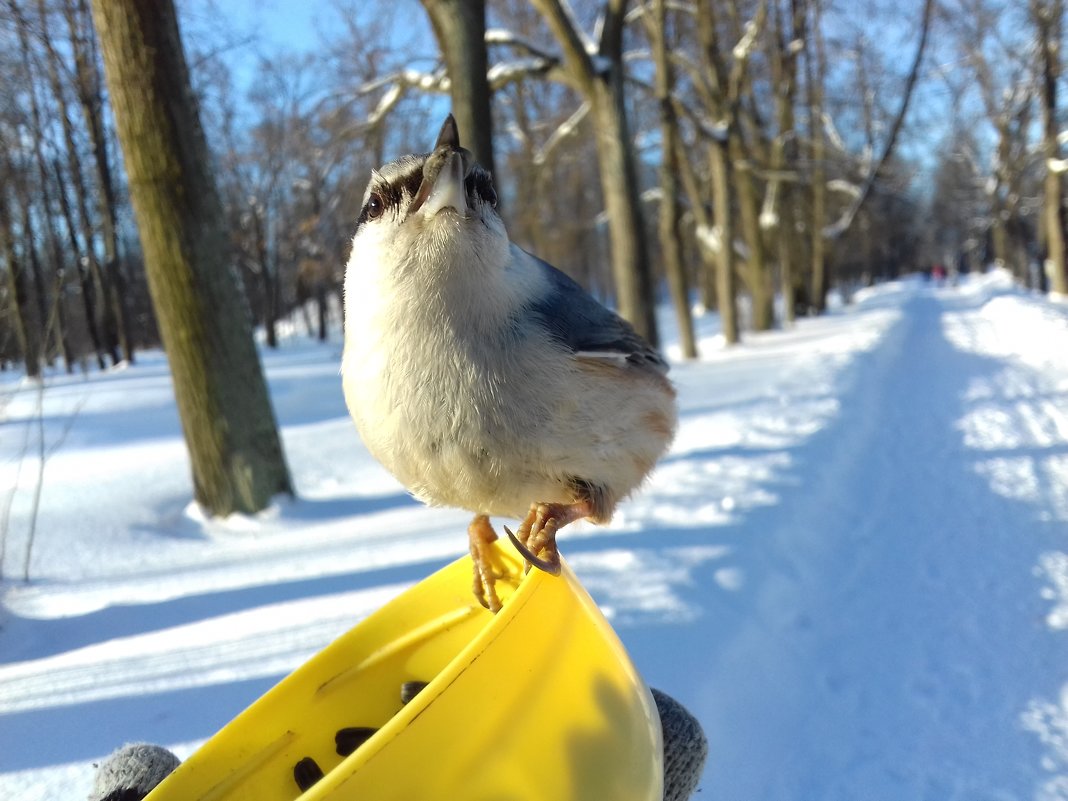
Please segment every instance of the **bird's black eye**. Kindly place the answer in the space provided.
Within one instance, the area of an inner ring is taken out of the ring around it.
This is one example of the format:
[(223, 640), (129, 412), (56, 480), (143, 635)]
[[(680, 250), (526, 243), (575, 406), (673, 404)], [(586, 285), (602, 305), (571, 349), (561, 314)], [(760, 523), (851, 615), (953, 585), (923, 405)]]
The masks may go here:
[(481, 193), (485, 202), (492, 206), (490, 207), (496, 208), (498, 200), (497, 195), (493, 187), (487, 185)]
[(376, 219), (381, 216), (385, 209), (385, 204), (381, 195), (376, 192), (371, 195), (367, 202), (366, 210), (368, 219)]

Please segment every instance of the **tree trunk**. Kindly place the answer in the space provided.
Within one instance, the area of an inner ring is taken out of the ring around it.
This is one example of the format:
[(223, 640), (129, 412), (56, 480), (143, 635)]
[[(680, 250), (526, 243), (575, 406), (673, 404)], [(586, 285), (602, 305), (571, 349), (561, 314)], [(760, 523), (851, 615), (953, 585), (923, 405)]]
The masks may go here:
[(768, 331), (774, 326), (773, 293), (759, 219), (760, 209), (754, 178), (737, 125), (730, 131), (728, 148), (731, 157), (736, 193), (745, 240), (749, 251), (745, 262), (744, 279), (752, 301), (752, 326), (755, 331)]
[(811, 172), (811, 211), (809, 223), (810, 232), (811, 282), (810, 304), (814, 313), (821, 314), (825, 311), (828, 286), (825, 258), (824, 230), (826, 223), (826, 182), (825, 169), (826, 147), (823, 123), (823, 87), (825, 71), (825, 60), (821, 30), (820, 5), (821, 0), (813, 0), (812, 5), (815, 17), (810, 28), (815, 39), (814, 50), (806, 45), (806, 65), (808, 89), (812, 167)]
[(724, 339), (728, 346), (739, 342), (739, 325), (736, 300), (737, 284), (734, 267), (734, 249), (733, 200), (731, 190), (733, 179), (730, 148), (732, 133), (738, 124), (737, 112), (744, 62), (735, 58), (733, 70), (728, 70), (719, 42), (716, 8), (713, 3), (698, 3), (696, 8), (698, 37), (710, 81), (711, 111), (722, 130), (711, 142), (708, 150), (715, 237), (718, 241), (716, 252), (716, 294)]
[(24, 242), (23, 251), (29, 266), (36, 314), (34, 319), (26, 318), (26, 324), (33, 326), (40, 349), (38, 353), (48, 367), (54, 366), (54, 349), (49, 342), (49, 332), (52, 327), (47, 292), (37, 246), (37, 241), (33, 221), (33, 214), (27, 189), (23, 180), (16, 181), (22, 220), (22, 229)]
[(1044, 181), (1044, 221), (1047, 249), (1045, 270), (1049, 280), (1050, 291), (1063, 295), (1068, 294), (1068, 274), (1065, 261), (1065, 217), (1062, 199), (1062, 172), (1055, 168), (1053, 162), (1058, 159), (1057, 83), (1060, 72), (1060, 47), (1063, 25), (1063, 0), (1033, 0), (1032, 8), (1039, 35), (1039, 48), (1041, 52), (1042, 85), (1041, 100), (1043, 123), (1043, 151), (1046, 161), (1046, 171)]
[(716, 285), (723, 336), (728, 346), (739, 342), (739, 326), (735, 302), (736, 284), (733, 261), (733, 241), (734, 237), (730, 191), (731, 171), (726, 142), (716, 140), (709, 149), (715, 228), (718, 234), (719, 244), (716, 277)]
[(277, 332), (277, 312), (276, 295), (274, 287), (276, 280), (270, 268), (266, 238), (263, 221), (259, 209), (253, 204), (249, 212), (252, 218), (254, 245), (261, 284), (262, 300), (262, 313), (266, 337), (266, 344), (273, 349), (277, 349), (278, 345)]
[[(26, 78), (30, 104), (31, 136), (44, 213), (43, 218), (48, 234), (49, 260), (56, 276), (53, 311), (47, 311), (45, 299), (47, 295), (40, 263), (34, 265), (38, 302), (40, 308), (43, 342), (48, 343), (49, 339), (60, 347), (68, 374), (73, 369), (62, 300), (62, 252), (54, 222), (49, 186), (49, 174), (42, 146), (45, 134), (32, 68), (27, 20), (15, 2), (10, 0), (9, 6), (16, 23), (23, 68)], [(26, 237), (29, 247), (35, 247), (33, 235), (29, 228), (31, 221), (28, 198), (24, 207), (27, 223)], [(53, 348), (46, 344), (45, 348), (49, 366), (53, 364)]]
[(24, 267), (20, 263), (15, 247), (12, 220), (6, 192), (0, 188), (0, 242), (7, 265), (8, 287), (9, 300), (17, 341), (23, 356), (27, 377), (37, 378), (41, 376), (40, 353), (40, 343), (36, 329), (32, 324), (28, 282)]
[(775, 235), (780, 270), (784, 325), (795, 323), (796, 308), (795, 277), (795, 185), (782, 176), (787, 169), (795, 169), (797, 164), (797, 137), (795, 129), (795, 110), (797, 79), (797, 49), (791, 44), (805, 39), (805, 13), (803, 0), (788, 0), (788, 15), (777, 1), (774, 6), (771, 58), (775, 97), (775, 110), (778, 134), (772, 145), (769, 168), (772, 174), (767, 191), (770, 195), (776, 220)]
[(173, 3), (168, 0), (99, 0), (93, 10), (102, 49), (118, 135), (124, 153), (134, 211), (140, 235), (150, 291), (172, 371), (177, 404), (191, 458), (196, 499), (209, 514), (252, 513), (264, 508), (276, 493), (293, 493), (273, 412), (252, 336), (250, 321), (228, 255), (221, 205), (209, 167), (207, 146), (193, 97)]
[(319, 341), (324, 342), (328, 339), (328, 295), (326, 288), (325, 281), (321, 280), (315, 284), (315, 296), (318, 315), (318, 337)]
[(667, 48), (667, 20), (665, 0), (655, 0), (653, 21), (649, 28), (652, 41), (656, 68), (656, 85), (660, 116), (662, 158), (659, 173), (661, 193), (659, 224), (659, 237), (664, 269), (668, 282), (676, 317), (683, 357), (687, 359), (697, 358), (697, 352), (690, 306), (688, 281), (682, 260), (679, 238), (680, 211), (677, 161), (680, 137), (672, 98), (674, 75)]
[(95, 288), (88, 266), (89, 256), (80, 256), (80, 250), (77, 239), (77, 230), (67, 196), (67, 190), (60, 165), (54, 160), (53, 169), (56, 177), (59, 202), (61, 211), (68, 234), (68, 242), (71, 253), (77, 261), (76, 268), (79, 281), (87, 329), (99, 369), (105, 369), (104, 348), (97, 321), (97, 314), (95, 300)]
[(635, 327), (636, 331), (655, 347), (659, 344), (655, 315), (655, 302), (651, 264), (648, 253), (647, 233), (641, 207), (640, 193), (630, 131), (625, 115), (621, 76), (610, 80), (613, 85), (597, 82), (591, 104), (601, 183), (609, 225), (613, 273), (618, 311)]
[(651, 345), (659, 345), (655, 316), (654, 283), (641, 204), (638, 174), (626, 112), (622, 39), (626, 0), (608, 0), (601, 24), (602, 30), (597, 65), (585, 48), (569, 14), (557, 0), (530, 0), (548, 25), (563, 50), (566, 69), (575, 87), (590, 104), (601, 185), (607, 214), (617, 309)]
[(449, 79), (453, 114), (457, 123), (463, 146), (472, 152), (479, 164), (494, 174), (491, 91), (487, 77), (488, 59), (485, 37), (485, 0), (422, 0), (444, 58)]
[(122, 274), (118, 253), (117, 206), (104, 126), (102, 88), (91, 37), (87, 0), (66, 0), (65, 8), (75, 61), (75, 74), (77, 91), (86, 127), (89, 132), (97, 181), (97, 201), (104, 247), (104, 263), (101, 268), (101, 283), (106, 309), (106, 333), (113, 348), (117, 346), (125, 360), (132, 363), (134, 359), (130, 330), (129, 315), (126, 305), (126, 282)]
[[(104, 355), (107, 350), (101, 330), (99, 314), (96, 304), (96, 295), (92, 229), (86, 205), (81, 163), (73, 127), (69, 117), (63, 83), (60, 74), (60, 57), (47, 33), (45, 0), (38, 0), (38, 13), (42, 21), (43, 41), (48, 54), (47, 62), (49, 82), (56, 103), (62, 129), (68, 168), (79, 208), (82, 233), (85, 239), (84, 250), (78, 243), (78, 225), (69, 203), (66, 183), (58, 161), (53, 161), (60, 207), (68, 232), (70, 251), (76, 262), (87, 328), (98, 366), (102, 371), (106, 366)], [(112, 360), (117, 362), (117, 354), (111, 351)]]

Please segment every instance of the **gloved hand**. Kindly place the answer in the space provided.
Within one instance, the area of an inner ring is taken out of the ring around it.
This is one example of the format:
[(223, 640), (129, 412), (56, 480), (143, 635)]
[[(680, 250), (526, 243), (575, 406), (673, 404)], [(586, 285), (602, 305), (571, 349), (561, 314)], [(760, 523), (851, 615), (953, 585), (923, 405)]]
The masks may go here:
[(128, 744), (118, 749), (97, 767), (93, 789), (88, 797), (89, 801), (140, 801), (180, 764), (180, 760), (168, 750), (160, 746), (148, 744)]
[[(687, 801), (691, 796), (700, 778), (707, 754), (707, 741), (698, 721), (678, 702), (665, 693), (653, 688), (651, 692), (659, 712), (663, 734), (664, 801)], [(140, 801), (181, 763), (178, 758), (164, 747), (148, 744), (128, 744), (118, 749), (99, 765), (95, 777), (93, 790), (87, 801)]]

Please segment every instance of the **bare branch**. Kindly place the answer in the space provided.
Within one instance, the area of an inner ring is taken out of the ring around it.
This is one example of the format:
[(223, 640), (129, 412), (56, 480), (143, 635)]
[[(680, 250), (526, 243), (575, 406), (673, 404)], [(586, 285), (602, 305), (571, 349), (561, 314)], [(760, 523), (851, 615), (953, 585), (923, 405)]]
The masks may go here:
[(924, 10), (919, 43), (905, 85), (901, 105), (893, 122), (880, 158), (873, 164), (860, 190), (859, 194), (836, 222), (824, 228), (823, 234), (826, 238), (835, 239), (841, 236), (849, 228), (858, 212), (869, 195), (877, 176), (891, 155), (906, 114), (926, 47), (934, 3), (933, 0), (925, 0)]
[(589, 113), (590, 109), (590, 102), (583, 102), (578, 109), (549, 136), (545, 143), (534, 155), (533, 162), (540, 167), (546, 162), (550, 154), (561, 141), (575, 133), (576, 129)]

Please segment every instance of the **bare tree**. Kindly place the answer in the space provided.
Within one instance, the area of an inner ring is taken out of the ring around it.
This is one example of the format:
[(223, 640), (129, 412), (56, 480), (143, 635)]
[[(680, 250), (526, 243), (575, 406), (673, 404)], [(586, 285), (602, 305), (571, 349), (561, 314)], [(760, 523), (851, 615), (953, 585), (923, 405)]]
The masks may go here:
[(122, 146), (153, 300), (172, 372), (178, 408), (191, 458), (196, 499), (211, 515), (259, 511), (276, 494), (293, 492), (267, 390), (251, 334), (248, 316), (228, 257), (221, 206), (209, 167), (207, 146), (193, 99), (173, 3), (163, 0), (107, 0), (94, 4), (94, 18), (102, 47), (107, 78), (119, 139)]
[(485, 0), (421, 0), (429, 16), (446, 65), (452, 101), (452, 111), (457, 121), (463, 144), (483, 167), (494, 173), (491, 101), (491, 93), (487, 73), (488, 59), (485, 39), (486, 23)]
[(785, 323), (792, 323), (795, 317), (796, 303), (796, 289), (800, 272), (796, 270), (795, 254), (801, 249), (797, 235), (795, 209), (797, 197), (795, 180), (788, 180), (787, 171), (794, 170), (795, 177), (798, 152), (795, 113), (797, 82), (797, 62), (806, 34), (806, 9), (804, 0), (787, 0), (785, 10), (779, 0), (775, 0), (773, 6), (773, 25), (768, 36), (776, 121), (778, 130), (770, 150), (769, 175), (762, 214), (763, 219), (769, 219), (775, 230), (780, 271)]
[(1065, 211), (1063, 202), (1062, 175), (1067, 168), (1059, 157), (1057, 121), (1057, 85), (1061, 70), (1060, 48), (1063, 37), (1064, 0), (1031, 0), (1030, 7), (1037, 35), (1039, 56), (1041, 66), (1042, 152), (1045, 158), (1044, 203), (1043, 219), (1046, 244), (1046, 263), (1045, 270), (1050, 282), (1050, 290), (1059, 294), (1068, 294), (1068, 274), (1065, 261)]
[[(63, 299), (64, 285), (64, 257), (53, 213), (50, 173), (44, 151), (45, 127), (37, 90), (37, 83), (30, 43), (29, 20), (14, 0), (8, 2), (16, 25), (23, 71), (30, 102), (29, 131), (42, 210), (42, 225), (46, 228), (49, 257), (54, 275), (52, 308), (48, 309), (46, 299), (49, 293), (45, 290), (41, 266), (37, 265), (34, 274), (39, 314), (46, 329), (41, 335), (45, 342), (47, 364), (52, 365), (52, 350), (47, 344), (48, 338), (53, 336), (62, 353), (67, 372), (73, 372), (73, 360)], [(29, 232), (31, 214), (29, 210), (31, 202), (27, 192), (23, 204), (27, 227), (27, 240), (34, 239)], [(32, 258), (36, 258), (35, 244), (28, 241), (28, 246), (34, 248)]]
[[(116, 364), (120, 358), (113, 336), (109, 342), (106, 333), (109, 328), (114, 331), (114, 322), (106, 296), (100, 304), (100, 296), (104, 294), (102, 271), (95, 252), (95, 230), (90, 210), (80, 148), (75, 127), (70, 117), (64, 78), (65, 72), (61, 56), (52, 36), (44, 0), (38, 0), (38, 16), (40, 23), (41, 40), (46, 52), (47, 73), (63, 137), (67, 174), (66, 178), (57, 160), (53, 162), (57, 198), (68, 235), (68, 247), (75, 260), (87, 330), (99, 368), (104, 370), (106, 354)], [(69, 202), (72, 195), (74, 199), (74, 206)]]
[[(11, 312), (19, 347), (23, 357), (27, 376), (33, 378), (39, 378), (41, 374), (41, 341), (31, 308), (30, 287), (25, 265), (16, 249), (14, 224), (7, 189), (13, 179), (13, 167), (8, 156), (0, 166), (0, 210), (0, 246), (6, 264)], [(0, 150), (6, 150), (6, 143), (0, 140)]]
[[(1024, 217), (1027, 205), (1025, 187), (1036, 160), (1032, 139), (1035, 98), (1039, 90), (1036, 72), (1041, 67), (1026, 44), (1030, 36), (1020, 12), (986, 0), (957, 0), (943, 8), (944, 21), (960, 59), (957, 69), (940, 71), (941, 78), (948, 91), (955, 128), (947, 163), (939, 176), (949, 184), (959, 185), (938, 199), (952, 206), (933, 210), (942, 222), (939, 229), (962, 207), (969, 213), (967, 252), (972, 260), (981, 260), (981, 243), (989, 236), (993, 264), (1012, 271), (1020, 280), (1030, 280)], [(989, 136), (972, 136), (970, 131), (985, 130), (988, 125), (993, 137), (993, 148), (984, 147)], [(967, 197), (960, 197), (967, 184)]]
[(665, 0), (653, 0), (652, 14), (645, 15), (648, 21), (647, 30), (651, 39), (656, 73), (656, 91), (659, 110), (661, 139), (659, 239), (663, 261), (675, 311), (682, 353), (686, 359), (697, 358), (697, 352), (689, 296), (689, 284), (683, 263), (680, 243), (679, 160), (680, 137), (673, 93), (675, 80), (673, 63), (669, 56), (667, 4)]
[(826, 75), (826, 57), (822, 24), (822, 0), (809, 0), (812, 19), (809, 28), (813, 33), (806, 41), (805, 66), (810, 143), (809, 148), (811, 165), (809, 202), (810, 208), (808, 224), (810, 261), (809, 309), (821, 314), (826, 309), (826, 298), (828, 287), (824, 231), (827, 217), (826, 158), (826, 144), (824, 126), (824, 98)]
[(76, 92), (90, 139), (96, 180), (97, 205), (104, 248), (104, 262), (101, 266), (100, 281), (104, 296), (104, 310), (105, 334), (111, 341), (108, 346), (113, 349), (117, 346), (125, 360), (132, 362), (134, 358), (125, 292), (125, 281), (119, 260), (118, 246), (117, 203), (105, 129), (103, 110), (103, 90), (88, 7), (88, 0), (64, 0), (64, 15), (67, 21), (75, 65), (74, 75)]
[[(708, 76), (705, 92), (706, 102), (717, 124), (709, 143), (709, 159), (718, 259), (716, 274), (718, 300), (724, 335), (728, 344), (738, 342), (738, 324), (735, 303), (734, 193), (730, 188), (737, 183), (746, 193), (747, 212), (751, 211), (754, 200), (751, 174), (743, 154), (741, 123), (741, 108), (749, 59), (766, 15), (766, 1), (760, 0), (756, 18), (747, 26), (743, 38), (732, 48), (728, 57), (722, 42), (721, 23), (712, 4), (697, 4), (697, 34)], [(755, 266), (750, 262), (750, 289), (760, 291), (764, 287), (763, 275), (757, 278), (756, 271), (763, 272), (762, 249)], [(759, 236), (759, 230), (750, 225), (745, 234)], [(739, 166), (748, 171), (741, 179), (736, 174)], [(762, 296), (759, 304), (762, 308), (766, 305)]]
[(563, 66), (571, 84), (589, 104), (595, 130), (596, 149), (611, 242), (613, 271), (618, 311), (651, 343), (658, 344), (655, 310), (654, 282), (641, 206), (639, 181), (624, 93), (623, 34), (626, 0), (607, 0), (600, 23), (600, 38), (595, 44), (579, 26), (565, 0), (530, 0), (547, 24), (563, 53)]

